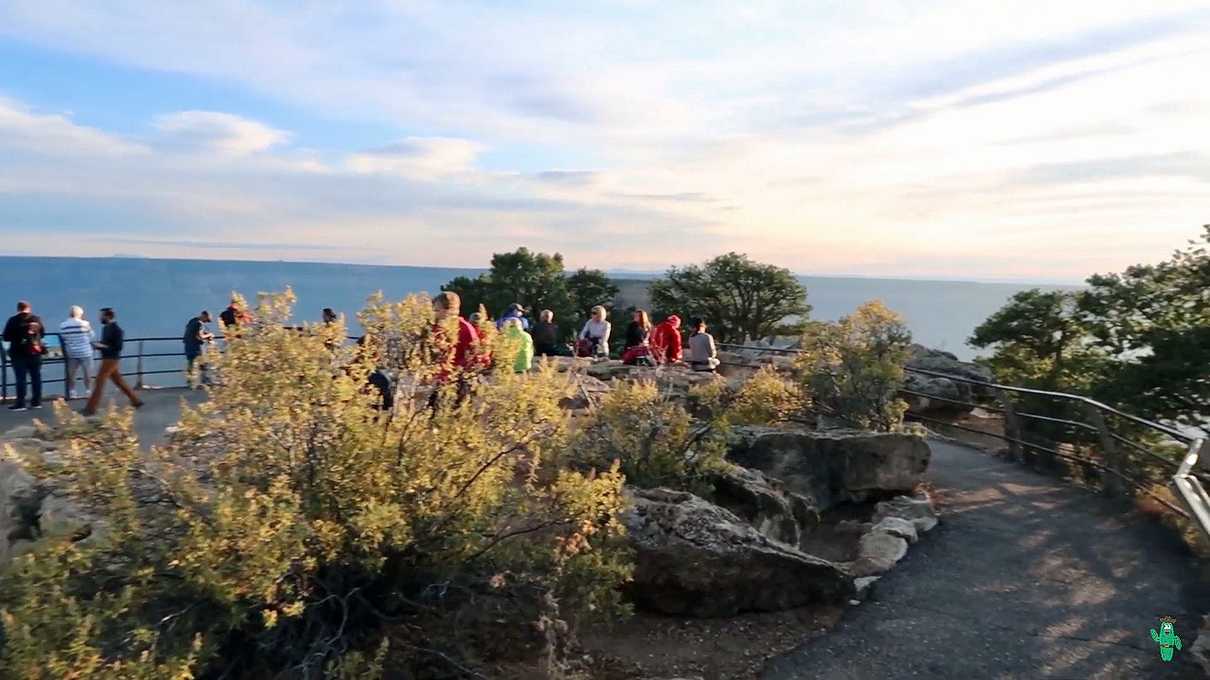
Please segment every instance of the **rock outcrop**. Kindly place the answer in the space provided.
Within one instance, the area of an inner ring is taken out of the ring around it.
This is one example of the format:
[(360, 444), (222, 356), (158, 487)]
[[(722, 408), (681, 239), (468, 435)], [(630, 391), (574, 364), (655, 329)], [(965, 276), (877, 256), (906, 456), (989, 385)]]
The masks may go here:
[[(951, 402), (972, 402), (979, 398), (989, 398), (994, 396), (990, 390), (969, 383), (938, 376), (910, 372), (906, 375), (904, 387), (918, 395), (906, 395), (910, 410), (916, 413), (968, 413), (972, 408)], [(991, 383), (994, 379), (991, 370), (976, 363), (960, 361), (954, 354), (917, 345), (912, 345), (909, 360), (905, 363), (908, 367), (940, 373), (968, 380)]]
[(820, 601), (844, 601), (853, 594), (853, 579), (838, 565), (804, 553), (791, 546), (768, 538), (731, 512), (690, 493), (661, 489), (633, 490), (623, 520), (637, 556), (632, 593), (639, 605), (662, 613), (698, 616), (727, 616), (747, 611), (776, 611)]
[(818, 522), (818, 513), (811, 500), (801, 495), (786, 490), (780, 481), (768, 478), (761, 472), (737, 466), (730, 466), (712, 477), (714, 491), (710, 496), (709, 500), (739, 516), (758, 531), (771, 539), (795, 546), (799, 545), (804, 530), (808, 530)]
[(907, 554), (909, 544), (916, 542), (921, 534), (934, 528), (938, 522), (931, 500), (925, 492), (914, 496), (901, 496), (877, 504), (871, 527), (860, 539), (857, 558), (849, 568), (850, 573), (856, 577), (878, 576), (888, 571)]
[(96, 520), (58, 490), (41, 482), (29, 473), (22, 461), (24, 456), (48, 461), (53, 460), (58, 449), (57, 443), (41, 439), (39, 430), (32, 426), (22, 426), (11, 430), (0, 437), (0, 570), (15, 558), (31, 549), (38, 540), (54, 537), (65, 537), (75, 540), (87, 539), (100, 529)]
[(765, 428), (737, 428), (727, 458), (736, 465), (757, 470), (781, 482), (785, 489), (804, 497), (820, 512), (842, 503), (873, 501), (913, 491), (922, 480), (931, 456), (927, 442), (919, 436), (900, 433), (879, 433), (845, 430), (812, 431)]

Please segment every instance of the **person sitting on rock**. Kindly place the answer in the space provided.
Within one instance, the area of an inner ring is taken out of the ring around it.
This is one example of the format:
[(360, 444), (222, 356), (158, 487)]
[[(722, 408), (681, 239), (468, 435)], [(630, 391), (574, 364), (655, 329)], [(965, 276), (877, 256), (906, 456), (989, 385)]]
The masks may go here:
[(699, 317), (690, 320), (689, 361), (691, 368), (695, 371), (714, 372), (720, 363), (717, 357), (717, 351), (714, 339), (710, 334), (706, 332), (707, 327), (705, 321)]
[(598, 305), (593, 307), (590, 319), (586, 322), (578, 337), (577, 350), (577, 356), (586, 357), (600, 357), (609, 358), (609, 342), (611, 331), (611, 325), (607, 318), (607, 310), (602, 306)]
[(650, 365), (654, 363), (651, 354), (649, 343), (652, 327), (648, 314), (645, 310), (635, 310), (633, 321), (628, 325), (626, 333), (626, 342), (622, 358), (623, 363), (630, 365)]
[(516, 347), (513, 365), (514, 372), (519, 373), (528, 372), (531, 368), (534, 355), (534, 343), (530, 335), (524, 331), (519, 320), (511, 317), (504, 326), (504, 333), (510, 346)]
[(535, 324), (532, 333), (536, 354), (542, 356), (557, 356), (561, 354), (559, 346), (559, 327), (554, 321), (553, 311), (547, 309), (541, 311), (539, 315), (539, 321)]
[(657, 362), (663, 364), (674, 364), (680, 362), (682, 358), (682, 340), (680, 331), (681, 319), (676, 315), (670, 315), (652, 331), (650, 339), (650, 346)]

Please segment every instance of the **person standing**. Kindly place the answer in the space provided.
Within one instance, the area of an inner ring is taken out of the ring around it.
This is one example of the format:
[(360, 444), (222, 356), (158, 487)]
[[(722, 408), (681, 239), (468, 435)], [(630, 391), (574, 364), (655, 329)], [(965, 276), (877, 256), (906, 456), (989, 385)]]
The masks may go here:
[(586, 357), (594, 356), (607, 358), (610, 352), (609, 347), (609, 342), (611, 331), (611, 325), (607, 318), (607, 311), (603, 306), (597, 305), (592, 308), (590, 318), (585, 324), (578, 337), (577, 350), (577, 356)]
[(195, 389), (201, 385), (209, 383), (208, 367), (204, 360), (199, 362), (205, 346), (213, 340), (213, 334), (209, 329), (208, 325), (212, 320), (208, 310), (202, 310), (199, 315), (194, 317), (187, 322), (183, 337), (184, 351), (187, 364), (187, 385)]
[(663, 322), (656, 326), (651, 335), (650, 342), (656, 361), (663, 364), (674, 364), (680, 362), (682, 358), (682, 340), (680, 331), (681, 319), (676, 315), (670, 315)]
[(46, 349), (43, 340), (43, 326), (40, 318), (33, 314), (30, 304), (21, 300), (17, 304), (17, 314), (8, 319), (3, 332), (3, 340), (9, 343), (9, 356), (12, 363), (16, 379), (17, 401), (8, 409), (14, 411), (27, 411), (26, 401), (27, 387), (32, 387), (32, 392), (28, 407), (36, 409), (41, 408), (42, 385), (41, 368)]
[(703, 319), (696, 318), (690, 320), (689, 360), (690, 366), (694, 371), (713, 372), (718, 367), (720, 363), (717, 357), (717, 350), (713, 337), (706, 330), (706, 324)]
[(96, 378), (93, 391), (83, 412), (87, 416), (94, 415), (102, 397), (106, 381), (111, 380), (127, 397), (135, 408), (142, 407), (143, 403), (125, 381), (120, 372), (120, 362), (124, 339), (124, 332), (116, 321), (116, 314), (112, 308), (102, 308), (101, 313), (101, 321), (104, 326), (100, 341), (94, 345), (101, 352), (101, 365)]
[(73, 399), (80, 395), (75, 391), (75, 379), (78, 372), (82, 373), (83, 393), (87, 394), (90, 389), (93, 373), (93, 344), (95, 337), (91, 324), (83, 318), (84, 312), (80, 306), (72, 306), (69, 311), (69, 317), (60, 323), (60, 338), (66, 365), (67, 395), (68, 399)]
[(556, 356), (560, 354), (558, 345), (559, 333), (559, 328), (553, 319), (553, 312), (548, 309), (539, 312), (539, 321), (535, 324), (532, 333), (536, 354), (540, 356)]

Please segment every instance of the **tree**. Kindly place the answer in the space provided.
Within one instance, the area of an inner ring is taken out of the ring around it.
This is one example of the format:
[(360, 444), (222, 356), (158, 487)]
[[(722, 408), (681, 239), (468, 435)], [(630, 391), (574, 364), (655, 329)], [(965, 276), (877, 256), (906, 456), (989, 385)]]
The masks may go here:
[(1105, 357), (1089, 343), (1089, 330), (1080, 308), (1081, 293), (1074, 291), (1047, 291), (1032, 289), (1014, 294), (1007, 304), (976, 328), (968, 343), (977, 348), (995, 348), (995, 353), (984, 362), (992, 368), (999, 380), (1007, 383), (1049, 390), (1081, 388), (1088, 391), (1095, 382), (1094, 374)]
[(475, 278), (461, 276), (450, 281), (441, 289), (458, 293), (462, 299), (464, 312), (474, 312), (481, 304), (493, 315), (501, 315), (511, 303), (520, 303), (534, 314), (543, 309), (551, 309), (565, 336), (570, 338), (588, 316), (588, 309), (597, 304), (610, 304), (619, 290), (601, 270), (580, 269), (570, 276), (566, 275), (563, 258), (560, 254), (533, 253), (524, 247), (510, 253), (497, 253), (492, 258), (490, 271)]
[(1079, 296), (1080, 311), (1087, 319), (1092, 344), (1115, 359), (1114, 371), (1107, 373), (1096, 391), (1098, 396), (1146, 417), (1204, 427), (1210, 416), (1210, 309), (1210, 225), (1205, 225), (1201, 236), (1160, 264), (1130, 266), (1122, 274), (1094, 275), (1088, 279), (1089, 288)]
[(1200, 237), (1159, 264), (1131, 266), (1121, 273), (1092, 275), (1082, 291), (1045, 293), (1037, 290), (1021, 292), (977, 329), (969, 342), (976, 347), (995, 349), (987, 361), (1000, 380), (1070, 392), (1084, 393), (1144, 417), (1202, 427), (1210, 418), (1210, 308), (1210, 224)]
[[(133, 435), (131, 410), (115, 412), (98, 425), (58, 406), (55, 436), (68, 441), (60, 458), (23, 461), (45, 484), (77, 502), (101, 529), (83, 541), (46, 539), (0, 575), (0, 667), (20, 678), (269, 678), (367, 677), (386, 666), (392, 677), (482, 676), (474, 657), (488, 641), (552, 652), (579, 613), (617, 611), (618, 589), (629, 573), (629, 553), (619, 548), (622, 475), (613, 466), (579, 472), (560, 466), (570, 434), (560, 402), (572, 388), (554, 368), (518, 375), (506, 363), (483, 379), (439, 388), (439, 399), (422, 398), (440, 370), (421, 350), (435, 324), (430, 301), (416, 297), (390, 304), (377, 295), (360, 316), (367, 340), (355, 347), (340, 345), (342, 323), (289, 327), (291, 296), (263, 296), (255, 318), (214, 360), (219, 380), (204, 404), (183, 410), (178, 430), (165, 445), (142, 454)], [(398, 375), (401, 392), (394, 412), (383, 414), (366, 386), (368, 373), (380, 364)]]
[(708, 321), (713, 334), (723, 342), (734, 343), (774, 335), (787, 321), (804, 321), (812, 308), (806, 303), (806, 290), (788, 269), (752, 261), (745, 255), (732, 252), (699, 265), (669, 269), (663, 278), (652, 283), (650, 291), (654, 307), (664, 314), (675, 313), (685, 318), (700, 317)]

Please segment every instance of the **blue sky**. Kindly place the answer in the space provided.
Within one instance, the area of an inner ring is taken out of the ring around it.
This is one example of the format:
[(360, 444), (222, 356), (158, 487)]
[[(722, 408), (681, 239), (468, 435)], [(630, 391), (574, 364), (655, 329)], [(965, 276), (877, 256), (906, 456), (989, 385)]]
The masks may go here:
[(0, 253), (241, 258), (480, 266), (496, 251), (522, 246), (563, 253), (575, 265), (654, 270), (735, 249), (803, 273), (1062, 281), (1162, 257), (1210, 221), (1210, 91), (1210, 4), (1203, 2), (809, 2), (692, 3), (627, 0), (612, 3), (310, 2), (91, 3), (62, 0), (7, 0), (0, 13)]

